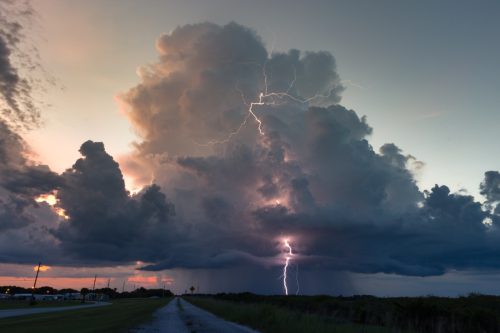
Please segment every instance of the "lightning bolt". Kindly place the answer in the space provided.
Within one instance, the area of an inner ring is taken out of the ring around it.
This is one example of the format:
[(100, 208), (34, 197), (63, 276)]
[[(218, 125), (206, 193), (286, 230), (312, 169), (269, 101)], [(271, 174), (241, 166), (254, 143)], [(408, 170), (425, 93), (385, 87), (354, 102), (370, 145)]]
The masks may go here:
[(296, 70), (294, 67), (294, 76), (289, 85), (287, 91), (277, 92), (268, 92), (268, 77), (266, 68), (268, 61), (266, 61), (262, 67), (262, 73), (264, 84), (263, 92), (260, 92), (257, 99), (249, 104), (247, 103), (243, 92), (236, 86), (236, 90), (240, 93), (244, 105), (248, 106), (247, 114), (238, 127), (224, 138), (220, 140), (211, 140), (205, 143), (200, 143), (193, 140), (194, 143), (200, 146), (208, 146), (226, 143), (230, 141), (235, 136), (245, 127), (251, 117), (255, 120), (259, 134), (264, 136), (263, 124), (262, 120), (257, 116), (253, 109), (257, 106), (274, 105), (281, 105), (288, 101), (292, 101), (301, 104), (306, 104), (314, 100), (322, 98), (329, 98), (334, 93), (334, 89), (330, 89), (327, 95), (319, 94), (315, 94), (314, 96), (304, 99), (296, 97), (290, 94), (290, 92), (294, 86), (297, 79)]
[(288, 295), (287, 275), (287, 271), (291, 260), (294, 254), (293, 253), (292, 248), (287, 238), (286, 240), (285, 238), (284, 243), (285, 246), (288, 250), (288, 252), (286, 256), (285, 257), (285, 264), (283, 270), (283, 285), (285, 292), (286, 295)]

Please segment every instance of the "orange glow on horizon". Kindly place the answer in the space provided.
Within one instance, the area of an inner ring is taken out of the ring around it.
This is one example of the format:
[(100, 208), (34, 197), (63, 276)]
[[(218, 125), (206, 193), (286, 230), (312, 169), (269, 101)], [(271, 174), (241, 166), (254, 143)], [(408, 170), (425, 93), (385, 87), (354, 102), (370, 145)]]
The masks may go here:
[(148, 285), (157, 284), (158, 280), (156, 276), (133, 276), (128, 278), (128, 282), (130, 282), (140, 284), (144, 284)]
[[(37, 284), (37, 287), (48, 286), (58, 289), (69, 288), (76, 289), (78, 290), (82, 288), (91, 288), (93, 284), (94, 277), (85, 278), (75, 277), (55, 277), (39, 276)], [(26, 288), (32, 288), (33, 286), (34, 277), (31, 276), (27, 277), (0, 276), (0, 285), (6, 286), (10, 286), (14, 285)], [(96, 283), (96, 288), (101, 288), (106, 286), (108, 280), (105, 278), (99, 278), (98, 276)]]
[[(51, 269), (51, 267), (50, 266), (42, 265), (40, 267), (40, 272), (45, 272)], [(33, 271), (35, 271), (35, 273), (38, 269), (38, 265), (33, 267)]]

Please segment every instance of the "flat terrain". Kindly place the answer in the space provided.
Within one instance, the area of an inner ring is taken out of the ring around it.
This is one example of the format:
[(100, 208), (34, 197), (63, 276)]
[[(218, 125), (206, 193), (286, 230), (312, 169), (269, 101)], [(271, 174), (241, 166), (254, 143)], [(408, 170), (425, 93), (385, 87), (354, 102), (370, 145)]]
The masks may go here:
[(186, 299), (190, 302), (227, 320), (233, 321), (253, 328), (265, 333), (360, 333), (385, 333), (400, 332), (383, 327), (371, 325), (365, 325), (346, 323), (340, 323), (332, 317), (318, 315), (299, 312), (273, 305), (267, 304), (247, 304), (236, 302), (206, 298), (187, 297)]
[(500, 296), (473, 294), (466, 296), (453, 298), (432, 296), (420, 297), (404, 297), (384, 298), (369, 296), (336, 297), (323, 295), (307, 296), (258, 295), (249, 293), (239, 294), (225, 294), (185, 296), (186, 300), (223, 318), (249, 326), (262, 332), (285, 333), (330, 332), (383, 333), (387, 332), (402, 333), (430, 333), (434, 332), (445, 333), (500, 333)]
[(33, 332), (42, 333), (101, 333), (126, 332), (128, 328), (136, 326), (144, 322), (151, 320), (153, 314), (157, 309), (166, 305), (172, 298), (160, 298), (156, 299), (125, 299), (113, 301), (111, 305), (102, 307), (82, 309), (76, 309), (71, 311), (57, 312), (10, 318), (0, 319), (0, 332), (19, 333), (29, 333)]

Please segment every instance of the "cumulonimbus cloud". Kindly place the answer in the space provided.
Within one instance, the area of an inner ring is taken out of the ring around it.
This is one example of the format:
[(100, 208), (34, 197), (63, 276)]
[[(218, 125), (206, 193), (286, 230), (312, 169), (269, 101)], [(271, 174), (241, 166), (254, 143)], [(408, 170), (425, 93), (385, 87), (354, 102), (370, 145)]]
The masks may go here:
[[(120, 95), (121, 103), (138, 136), (134, 152), (119, 164), (106, 152), (102, 143), (88, 141), (80, 148), (83, 157), (59, 177), (57, 206), (66, 212), (68, 220), (48, 228), (47, 236), (54, 240), (54, 249), (81, 263), (92, 265), (141, 261), (149, 263), (143, 269), (200, 268), (219, 269), (244, 265), (272, 267), (282, 263), (282, 239), (287, 236), (292, 241), (301, 267), (308, 270), (321, 269), (371, 273), (380, 272), (422, 276), (441, 274), (451, 269), (483, 269), (499, 267), (500, 237), (498, 210), (498, 172), (488, 171), (480, 189), (488, 200), (484, 205), (466, 194), (450, 193), (449, 187), (437, 185), (428, 191), (420, 191), (410, 166), (421, 163), (391, 142), (376, 150), (368, 143), (372, 130), (366, 118), (340, 104), (343, 89), (333, 56), (327, 52), (301, 52), (296, 50), (270, 54), (255, 32), (235, 23), (221, 26), (209, 23), (180, 26), (157, 41), (158, 61), (141, 69), (139, 84)], [(137, 194), (127, 193), (121, 170), (147, 186)]]

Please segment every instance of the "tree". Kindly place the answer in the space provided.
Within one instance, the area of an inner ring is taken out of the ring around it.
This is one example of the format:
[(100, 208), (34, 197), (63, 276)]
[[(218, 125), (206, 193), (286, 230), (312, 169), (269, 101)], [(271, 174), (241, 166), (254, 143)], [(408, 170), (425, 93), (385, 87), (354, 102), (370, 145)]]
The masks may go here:
[(81, 289), (82, 299), (82, 303), (85, 303), (85, 298), (86, 294), (87, 294), (91, 291), (87, 288), (83, 288)]

